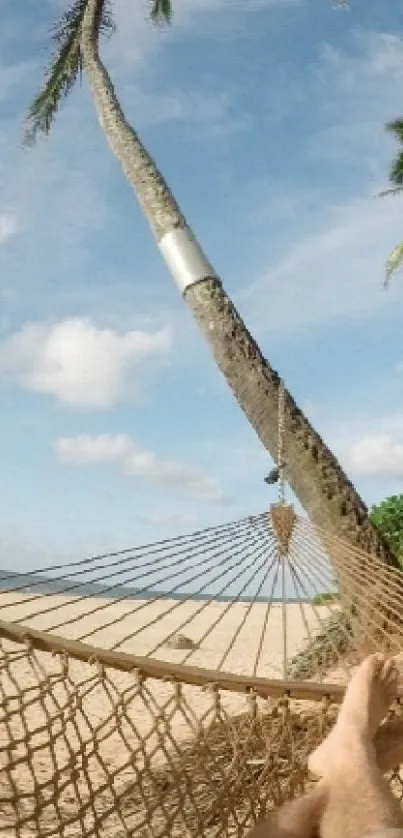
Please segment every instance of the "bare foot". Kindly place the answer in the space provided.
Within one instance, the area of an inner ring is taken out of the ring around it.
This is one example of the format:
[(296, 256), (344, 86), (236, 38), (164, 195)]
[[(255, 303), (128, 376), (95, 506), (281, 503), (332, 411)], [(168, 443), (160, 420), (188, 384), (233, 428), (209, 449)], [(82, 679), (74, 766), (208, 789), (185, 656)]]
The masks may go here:
[[(319, 822), (327, 800), (328, 787), (322, 779), (312, 788), (300, 798), (296, 798), (282, 806), (263, 820), (257, 823), (246, 838), (267, 838), (271, 835), (275, 835), (279, 838), (301, 838), (301, 834), (313, 838), (320, 835)], [(378, 765), (382, 772), (390, 771), (398, 768), (403, 761), (403, 718), (398, 718), (386, 722), (378, 730), (373, 741)]]
[(381, 654), (373, 654), (366, 658), (353, 675), (346, 691), (336, 724), (326, 739), (311, 755), (308, 762), (309, 770), (317, 776), (322, 776), (332, 766), (346, 760), (353, 744), (359, 741), (368, 745), (372, 742), (379, 725), (384, 718), (397, 692), (398, 673), (392, 661), (388, 660)]

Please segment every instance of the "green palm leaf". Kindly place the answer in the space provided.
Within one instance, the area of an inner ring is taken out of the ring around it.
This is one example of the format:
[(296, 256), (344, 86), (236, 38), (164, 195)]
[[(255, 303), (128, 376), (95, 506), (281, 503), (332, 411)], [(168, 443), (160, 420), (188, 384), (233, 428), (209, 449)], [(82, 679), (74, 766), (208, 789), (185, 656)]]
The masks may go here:
[[(37, 138), (38, 134), (49, 134), (55, 117), (61, 103), (69, 94), (82, 70), (82, 60), (80, 47), (81, 27), (88, 0), (76, 0), (73, 4), (61, 17), (57, 24), (53, 28), (51, 35), (51, 40), (53, 48), (50, 62), (45, 74), (45, 83), (29, 109), (24, 136), (24, 141), (29, 144), (33, 144)], [(98, 7), (98, 31), (113, 32), (113, 21), (108, 0), (99, 0)]]
[(393, 134), (398, 141), (403, 144), (403, 118), (399, 118), (388, 123), (387, 122), (386, 129), (387, 131)]
[[(51, 33), (52, 53), (48, 68), (45, 72), (45, 83), (29, 108), (24, 134), (25, 144), (34, 144), (39, 134), (49, 135), (60, 105), (69, 94), (82, 70), (82, 59), (80, 45), (82, 22), (89, 0), (75, 0), (53, 28)], [(97, 0), (97, 35), (114, 33), (114, 28), (111, 0)], [(171, 0), (149, 0), (151, 7), (151, 19), (157, 24), (170, 23), (172, 18), (172, 7)]]
[(395, 184), (399, 185), (403, 185), (403, 151), (400, 151), (393, 163), (390, 169), (389, 176), (390, 181)]
[[(398, 153), (389, 171), (389, 180), (394, 186), (384, 190), (380, 193), (380, 197), (398, 195), (403, 189), (403, 148)], [(393, 248), (387, 259), (385, 267), (385, 271), (384, 288), (388, 287), (391, 279), (394, 275), (403, 265), (403, 243), (401, 243)], [(387, 131), (394, 135), (401, 147), (403, 146), (403, 118), (399, 118), (390, 122), (386, 126)]]
[(378, 198), (382, 198), (390, 196), (395, 196), (402, 193), (403, 189), (403, 184), (401, 185), (395, 186), (385, 189), (378, 193)]
[(385, 266), (385, 275), (384, 286), (388, 287), (390, 280), (397, 270), (402, 267), (403, 263), (403, 243), (399, 243), (390, 253)]
[(171, 0), (150, 0), (151, 4), (151, 18), (154, 23), (159, 24), (170, 24), (172, 19), (172, 7)]

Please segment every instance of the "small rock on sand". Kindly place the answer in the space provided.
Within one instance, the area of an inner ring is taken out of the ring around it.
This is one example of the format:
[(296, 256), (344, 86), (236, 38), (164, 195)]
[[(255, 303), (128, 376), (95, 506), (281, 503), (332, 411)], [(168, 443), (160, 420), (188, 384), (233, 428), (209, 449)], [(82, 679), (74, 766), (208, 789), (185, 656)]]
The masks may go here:
[(167, 648), (176, 649), (191, 649), (195, 648), (197, 644), (194, 643), (194, 641), (185, 635), (180, 633), (178, 633), (167, 639), (166, 644), (165, 644)]

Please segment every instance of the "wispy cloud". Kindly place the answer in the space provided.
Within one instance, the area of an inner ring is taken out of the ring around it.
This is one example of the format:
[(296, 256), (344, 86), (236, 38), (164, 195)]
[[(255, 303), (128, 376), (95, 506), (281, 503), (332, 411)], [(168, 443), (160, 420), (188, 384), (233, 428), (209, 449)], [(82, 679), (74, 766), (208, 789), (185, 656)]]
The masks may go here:
[(126, 107), (137, 114), (137, 123), (142, 127), (156, 126), (171, 123), (179, 123), (184, 126), (186, 134), (203, 141), (207, 139), (215, 139), (219, 137), (227, 137), (245, 130), (250, 127), (250, 120), (244, 115), (240, 116), (236, 111), (235, 104), (227, 93), (221, 92), (216, 93), (201, 89), (171, 89), (166, 93), (156, 92), (146, 92), (139, 87), (125, 85), (124, 96)]
[[(224, 34), (245, 34), (245, 19), (252, 15), (256, 17), (273, 9), (298, 4), (302, 0), (248, 0), (247, 4), (237, 0), (195, 0), (191, 3), (186, 0), (178, 0), (174, 5), (173, 27), (156, 27), (150, 24), (149, 9), (141, 3), (133, 3), (128, 0), (118, 0), (114, 5), (118, 31), (112, 40), (104, 45), (103, 50), (107, 63), (129, 115), (135, 112), (136, 126), (153, 126), (176, 121), (185, 126), (187, 135), (204, 140), (228, 137), (250, 128), (251, 120), (247, 114), (240, 115), (236, 105), (236, 91), (231, 95), (228, 91), (228, 84), (223, 80), (222, 87), (216, 80), (213, 89), (201, 85), (190, 88), (186, 79), (181, 87), (170, 85), (166, 93), (160, 77), (157, 88), (152, 83), (159, 68), (157, 57), (166, 46), (184, 39), (219, 38)], [(137, 37), (133, 41), (133, 31)], [(152, 54), (154, 61), (149, 60)]]
[[(248, 0), (247, 4), (240, 0), (177, 0), (174, 5), (174, 25), (164, 30), (150, 25), (148, 3), (134, 3), (129, 0), (117, 0), (114, 5), (117, 25), (117, 35), (105, 50), (107, 55), (114, 58), (120, 55), (120, 62), (125, 64), (131, 62), (131, 66), (139, 66), (147, 60), (150, 50), (158, 51), (165, 41), (176, 41), (183, 37), (185, 32), (187, 38), (200, 38), (207, 33), (219, 39), (223, 31), (236, 31), (237, 18), (243, 22), (246, 15), (257, 15), (271, 9), (299, 4), (302, 0)], [(132, 32), (137, 33), (134, 40)]]
[(344, 461), (354, 475), (360, 476), (403, 479), (403, 434), (398, 438), (390, 433), (374, 433), (372, 434), (365, 434), (354, 442), (344, 456)]
[(56, 439), (54, 449), (60, 461), (78, 466), (100, 463), (110, 463), (122, 473), (155, 486), (175, 490), (202, 501), (220, 503), (226, 500), (222, 488), (216, 478), (207, 476), (200, 470), (179, 461), (158, 458), (156, 454), (142, 448), (135, 440), (124, 434), (112, 435), (102, 434), (97, 436), (81, 435)]
[(401, 412), (388, 411), (386, 407), (384, 413), (378, 411), (379, 399), (374, 394), (368, 402), (363, 394), (363, 408), (357, 412), (357, 407), (342, 418), (329, 413), (322, 416), (324, 436), (335, 452), (347, 473), (354, 479), (359, 478), (367, 481), (372, 478), (387, 482), (403, 478), (403, 416)]
[(6, 214), (2, 213), (4, 214), (0, 214), (0, 244), (3, 244), (16, 235), (17, 231), (17, 219), (15, 215), (11, 214)]
[(328, 44), (322, 48), (316, 71), (316, 89), (322, 112), (323, 127), (317, 130), (310, 143), (311, 154), (318, 158), (348, 162), (363, 174), (368, 173), (378, 178), (386, 175), (382, 168), (391, 145), (384, 131), (385, 123), (399, 114), (403, 79), (403, 39), (390, 33), (362, 32), (352, 36), (349, 50), (339, 50)]
[[(327, 45), (323, 48), (311, 74), (304, 82), (307, 87), (307, 102), (315, 102), (319, 118), (315, 118), (315, 130), (307, 134), (298, 150), (301, 168), (324, 159), (326, 167), (337, 160), (337, 177), (326, 173), (326, 189), (320, 186), (320, 181), (307, 185), (306, 180), (277, 190), (254, 212), (260, 225), (268, 222), (276, 232), (273, 243), (276, 252), (256, 273), (258, 279), (239, 294), (246, 307), (246, 313), (259, 331), (284, 334), (371, 318), (393, 316), (397, 307), (403, 303), (403, 289), (396, 284), (390, 297), (382, 292), (385, 260), (392, 247), (403, 238), (402, 199), (379, 200), (375, 195), (386, 182), (388, 164), (394, 153), (393, 145), (384, 128), (386, 121), (400, 114), (403, 79), (403, 39), (388, 34), (366, 33), (351, 37), (348, 48), (338, 50)], [(265, 300), (270, 307), (270, 321), (264, 323)], [(275, 216), (277, 198), (279, 203), (279, 219)]]
[(52, 325), (42, 324), (28, 324), (0, 345), (0, 375), (29, 390), (50, 394), (59, 400), (70, 405), (91, 408), (108, 408), (120, 401), (137, 395), (150, 369), (150, 363), (157, 361), (162, 362), (171, 348), (171, 335), (168, 329), (155, 332), (135, 331), (119, 333), (109, 329), (98, 329), (89, 321), (77, 318), (66, 320)]
[(32, 73), (36, 66), (31, 62), (17, 61), (9, 64), (2, 62), (0, 64), (0, 101), (3, 105), (18, 94), (29, 79), (32, 78)]
[(177, 528), (194, 526), (197, 522), (197, 515), (190, 513), (178, 513), (168, 514), (156, 511), (148, 514), (138, 515), (139, 519), (144, 523), (154, 526), (161, 527), (170, 527)]
[[(403, 290), (395, 285), (393, 295), (384, 293), (382, 286), (385, 259), (393, 244), (400, 240), (403, 233), (402, 209), (398, 201), (380, 201), (368, 194), (339, 204), (323, 206), (321, 212), (312, 216), (309, 233), (295, 244), (290, 240), (287, 254), (278, 262), (266, 267), (260, 278), (239, 295), (248, 308), (249, 316), (253, 316), (256, 327), (274, 333), (296, 332), (309, 328), (319, 328), (331, 323), (335, 324), (354, 319), (362, 320), (375, 315), (384, 317), (388, 311), (393, 314), (403, 300)], [(270, 312), (269, 323), (266, 316), (266, 301)]]

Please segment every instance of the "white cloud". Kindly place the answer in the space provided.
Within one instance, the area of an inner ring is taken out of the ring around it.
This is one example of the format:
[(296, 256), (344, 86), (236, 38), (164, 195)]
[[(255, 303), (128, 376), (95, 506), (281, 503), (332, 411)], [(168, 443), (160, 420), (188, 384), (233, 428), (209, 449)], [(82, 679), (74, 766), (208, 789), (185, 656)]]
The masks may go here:
[(348, 161), (362, 172), (366, 170), (378, 177), (386, 178), (385, 158), (392, 144), (388, 139), (384, 129), (386, 123), (400, 114), (401, 89), (403, 82), (403, 39), (390, 33), (364, 32), (354, 34), (349, 51), (342, 51), (325, 44), (320, 56), (320, 63), (317, 72), (318, 91), (325, 124), (314, 136), (310, 151), (318, 158)]
[[(150, 24), (148, 5), (127, 0), (115, 0), (114, 11), (117, 28), (114, 38), (102, 45), (105, 59), (128, 116), (132, 113), (136, 113), (136, 124), (141, 127), (172, 122), (184, 124), (193, 137), (204, 140), (232, 136), (250, 127), (250, 119), (234, 109), (233, 96), (227, 94), (225, 80), (217, 86), (217, 79), (213, 90), (200, 87), (191, 90), (186, 83), (181, 88), (173, 89), (171, 83), (166, 92), (161, 88), (161, 78), (150, 93), (150, 86), (159, 67), (156, 58), (167, 46), (181, 40), (199, 39), (206, 37), (216, 40), (224, 33), (228, 37), (243, 35), (251, 14), (257, 16), (277, 7), (297, 5), (301, 0), (249, 0), (246, 4), (241, 0), (179, 0), (174, 5), (172, 27), (156, 27)], [(132, 32), (137, 32), (134, 42)]]
[(350, 470), (356, 475), (371, 477), (403, 478), (403, 439), (397, 439), (390, 433), (375, 433), (373, 434), (366, 434), (352, 444), (344, 459)]
[[(117, 27), (116, 35), (111, 43), (106, 45), (104, 53), (119, 60), (120, 65), (125, 64), (138, 65), (145, 61), (150, 49), (157, 50), (161, 49), (165, 41), (174, 41), (184, 37), (184, 29), (187, 40), (192, 37), (198, 38), (207, 32), (217, 38), (222, 34), (222, 30), (233, 31), (237, 22), (242, 21), (244, 27), (247, 15), (263, 13), (271, 8), (298, 4), (301, 0), (250, 0), (246, 3), (241, 0), (177, 0), (174, 5), (173, 26), (165, 29), (152, 26), (149, 20), (149, 8), (147, 3), (134, 3), (129, 0), (115, 0), (114, 11)], [(137, 32), (134, 40), (132, 32)], [(148, 65), (147, 72), (151, 71)]]
[[(384, 265), (388, 252), (402, 237), (402, 207), (398, 200), (382, 201), (375, 199), (371, 193), (360, 198), (348, 200), (343, 204), (322, 206), (321, 212), (313, 215), (310, 230), (303, 239), (295, 243), (290, 240), (288, 250), (282, 259), (266, 268), (262, 277), (239, 295), (247, 303), (249, 316), (253, 316), (255, 328), (268, 328), (270, 332), (292, 332), (355, 319), (361, 320), (376, 315), (384, 318), (389, 311), (392, 315), (403, 302), (402, 284), (396, 283), (390, 293), (383, 292)], [(270, 311), (269, 324), (266, 315), (267, 305)]]
[[(388, 168), (397, 147), (385, 130), (385, 123), (400, 114), (403, 79), (403, 37), (372, 32), (352, 35), (345, 50), (338, 50), (328, 44), (320, 51), (319, 62), (314, 62), (312, 74), (303, 80), (307, 106), (315, 104), (315, 130), (300, 149), (302, 172), (306, 157), (310, 168), (314, 157), (318, 172), (314, 183), (307, 183), (305, 178), (287, 187), (283, 182), (274, 190), (265, 188), (268, 195), (253, 215), (274, 232), (266, 262), (258, 269), (256, 281), (239, 295), (245, 301), (246, 315), (255, 330), (283, 335), (345, 322), (392, 317), (403, 303), (403, 285), (397, 281), (388, 296), (382, 289), (386, 256), (403, 237), (402, 198), (379, 200), (375, 196), (386, 184)], [(326, 188), (319, 183), (322, 164)], [(270, 311), (269, 322), (266, 316), (267, 305)], [(277, 203), (281, 215), (276, 219)]]
[(0, 244), (4, 243), (14, 236), (17, 232), (17, 220), (14, 215), (6, 214), (0, 214)]
[(189, 513), (177, 513), (167, 514), (156, 511), (148, 514), (139, 515), (139, 519), (144, 523), (159, 527), (189, 527), (195, 525), (197, 521), (197, 515)]
[[(337, 456), (346, 472), (354, 478), (362, 478), (365, 482), (366, 491), (373, 477), (375, 487), (382, 486), (382, 491), (388, 492), (388, 482), (403, 478), (403, 414), (393, 410), (393, 392), (383, 392), (363, 394), (359, 410), (356, 405), (350, 415), (346, 404), (343, 418), (332, 410), (326, 412), (322, 410), (322, 423), (321, 433)], [(385, 406), (387, 411), (387, 402), (392, 406), (389, 412), (382, 414), (377, 412), (381, 398), (385, 397)]]
[(225, 500), (223, 491), (216, 478), (208, 477), (200, 470), (174, 460), (159, 459), (156, 454), (143, 449), (135, 441), (125, 434), (114, 435), (102, 434), (97, 436), (81, 435), (56, 439), (53, 447), (60, 461), (80, 466), (97, 463), (108, 463), (113, 465), (124, 474), (155, 486), (178, 490), (191, 497), (204, 501), (221, 502)]
[(107, 408), (124, 399), (138, 394), (141, 382), (149, 371), (150, 363), (156, 360), (162, 361), (171, 348), (170, 330), (164, 329), (156, 332), (132, 331), (121, 333), (108, 329), (98, 329), (88, 320), (74, 318), (64, 320), (52, 325), (42, 324), (28, 324), (0, 345), (0, 374), (29, 390), (50, 394), (67, 404), (92, 408)]
[[(32, 79), (32, 73), (35, 68), (33, 64), (29, 62), (15, 62), (8, 65), (0, 62), (0, 102), (4, 104), (15, 99), (16, 95), (21, 92), (25, 83)], [(2, 41), (5, 46), (5, 38), (2, 37)]]
[(156, 92), (148, 93), (136, 86), (128, 87), (126, 84), (124, 90), (125, 108), (136, 113), (142, 127), (176, 122), (184, 125), (187, 132), (191, 132), (193, 137), (203, 140), (233, 135), (247, 129), (250, 123), (246, 117), (235, 113), (232, 101), (228, 94), (221, 92), (216, 93), (201, 89), (171, 89), (166, 93)]

